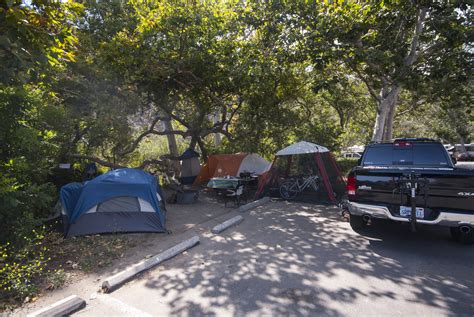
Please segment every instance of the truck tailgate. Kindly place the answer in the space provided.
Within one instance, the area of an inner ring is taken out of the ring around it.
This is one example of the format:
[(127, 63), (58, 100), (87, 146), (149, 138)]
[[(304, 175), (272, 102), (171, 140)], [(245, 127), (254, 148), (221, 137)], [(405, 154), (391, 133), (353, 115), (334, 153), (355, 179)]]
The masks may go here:
[[(414, 170), (423, 184), (417, 190), (416, 206), (428, 208), (434, 211), (444, 211), (449, 212), (450, 210), (463, 211), (467, 213), (474, 213), (474, 171), (469, 171), (470, 173), (466, 173), (467, 170), (461, 170), (448, 168), (444, 169), (418, 169)], [(402, 186), (400, 180), (406, 177), (413, 170), (409, 169), (401, 169), (365, 167), (359, 167), (355, 169), (356, 183), (357, 188), (356, 192), (357, 202), (378, 205), (384, 205), (388, 206), (392, 213), (397, 213), (397, 207), (401, 205), (406, 206), (410, 206), (409, 196), (401, 193), (400, 187)]]

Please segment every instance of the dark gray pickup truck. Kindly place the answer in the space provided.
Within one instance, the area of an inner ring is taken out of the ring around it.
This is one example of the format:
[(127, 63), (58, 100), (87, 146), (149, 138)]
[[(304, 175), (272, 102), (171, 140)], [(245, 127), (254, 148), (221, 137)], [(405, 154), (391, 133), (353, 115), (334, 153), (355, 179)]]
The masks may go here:
[(387, 219), (400, 222), (409, 222), (414, 232), (419, 224), (427, 225), (437, 225), (450, 227), (452, 237), (459, 242), (467, 244), (474, 244), (474, 170), (454, 167), (451, 158), (441, 143), (428, 139), (398, 139), (390, 143), (378, 143), (367, 146), (358, 164), (348, 175), (347, 186), (348, 199), (345, 205), (350, 213), (350, 223), (353, 229), (357, 230), (371, 222), (373, 218)]

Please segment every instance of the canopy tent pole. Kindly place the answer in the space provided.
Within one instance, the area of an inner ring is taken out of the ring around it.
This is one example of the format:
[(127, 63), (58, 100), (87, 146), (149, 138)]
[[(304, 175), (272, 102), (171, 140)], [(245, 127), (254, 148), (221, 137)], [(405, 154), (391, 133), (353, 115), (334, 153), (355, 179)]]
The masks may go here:
[(287, 167), (285, 173), (285, 178), (288, 178), (290, 172), (292, 161), (292, 155), (289, 155), (287, 161)]
[(336, 163), (336, 161), (333, 155), (331, 154), (333, 153), (329, 153), (329, 157), (332, 164), (339, 178), (342, 182), (343, 183), (345, 184), (345, 182), (341, 173)]
[(267, 183), (272, 181), (272, 178), (278, 173), (274, 173), (274, 168), (273, 168), (276, 161), (277, 157), (275, 157), (268, 171), (261, 175), (261, 180), (259, 179), (258, 187), (255, 196), (256, 199), (260, 198), (263, 193), (264, 188)]
[(336, 199), (331, 185), (326, 171), (323, 164), (321, 157), (321, 153), (317, 152), (315, 154), (315, 160), (323, 180), (323, 182), (330, 200), (334, 203), (336, 203)]

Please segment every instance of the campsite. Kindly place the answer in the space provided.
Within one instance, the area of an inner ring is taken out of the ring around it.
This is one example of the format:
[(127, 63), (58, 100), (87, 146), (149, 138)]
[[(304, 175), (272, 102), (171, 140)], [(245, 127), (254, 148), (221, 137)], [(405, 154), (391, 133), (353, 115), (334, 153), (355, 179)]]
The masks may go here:
[(472, 47), (473, 9), (468, 2), (378, 1), (183, 1), (73, 1), (12, 0), (0, 2), (0, 316), (389, 316), (396, 315), (469, 316), (473, 314), (474, 178), (473, 51)]

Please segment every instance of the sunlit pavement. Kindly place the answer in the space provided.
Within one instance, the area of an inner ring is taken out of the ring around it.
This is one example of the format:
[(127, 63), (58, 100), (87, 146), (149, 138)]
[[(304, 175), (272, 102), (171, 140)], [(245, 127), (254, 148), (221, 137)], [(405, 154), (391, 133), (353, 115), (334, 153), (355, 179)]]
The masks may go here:
[(136, 279), (109, 295), (99, 295), (96, 299), (88, 301), (88, 307), (77, 316), (163, 316), (167, 315), (190, 316), (255, 316), (259, 315), (274, 316), (411, 316), (472, 316), (474, 312), (474, 246), (462, 246), (450, 241), (448, 231), (442, 228), (424, 227), (415, 234), (410, 233), (407, 226), (381, 222), (361, 235), (352, 231), (349, 224), (341, 221), (336, 208), (284, 202), (272, 202), (246, 214), (242, 224), (219, 235), (205, 234), (199, 246)]

